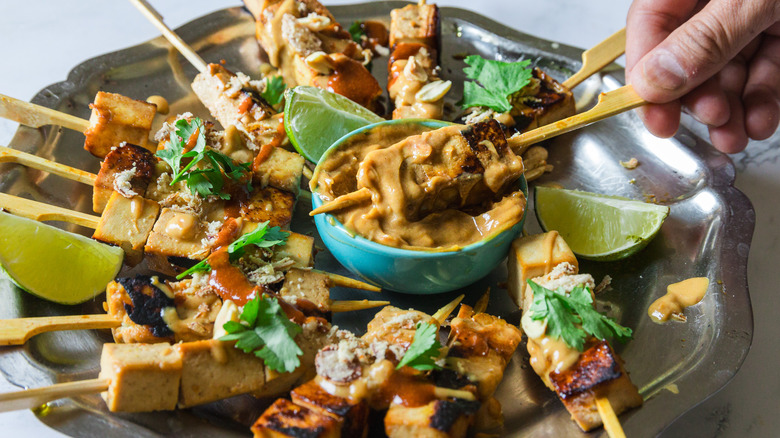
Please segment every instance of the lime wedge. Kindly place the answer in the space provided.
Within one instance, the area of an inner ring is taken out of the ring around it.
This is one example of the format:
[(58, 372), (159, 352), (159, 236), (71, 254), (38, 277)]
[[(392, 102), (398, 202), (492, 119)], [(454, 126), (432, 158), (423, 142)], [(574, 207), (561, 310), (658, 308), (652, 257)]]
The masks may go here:
[(121, 248), (109, 246), (80, 235), (70, 233), (42, 223), (0, 212), (0, 267), (18, 287), (41, 298), (62, 304), (77, 304), (89, 300), (105, 290), (106, 286), (117, 274), (121, 268), (124, 254)]
[(321, 156), (336, 140), (358, 128), (384, 120), (369, 110), (343, 96), (318, 88), (310, 86), (298, 86), (285, 92), (284, 124), (287, 134), (295, 149), (308, 160), (317, 163)]
[(605, 261), (616, 260), (628, 257), (646, 246), (653, 237), (657, 234), (669, 212), (669, 207), (632, 200), (622, 197), (602, 195), (580, 191), (536, 186), (534, 200), (537, 219), (544, 230), (557, 230), (566, 241), (574, 253), (584, 258)]

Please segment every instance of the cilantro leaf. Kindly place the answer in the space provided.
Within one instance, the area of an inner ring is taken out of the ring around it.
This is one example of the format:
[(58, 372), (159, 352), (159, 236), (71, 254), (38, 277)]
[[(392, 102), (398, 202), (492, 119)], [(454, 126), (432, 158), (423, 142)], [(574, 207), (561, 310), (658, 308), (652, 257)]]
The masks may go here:
[(280, 76), (269, 76), (265, 78), (266, 87), (264, 91), (260, 93), (261, 97), (268, 103), (273, 106), (277, 105), (282, 101), (286, 85), (282, 77)]
[(304, 353), (295, 342), (294, 338), (302, 332), (302, 328), (288, 319), (276, 298), (263, 295), (247, 302), (240, 316), (242, 323), (231, 321), (222, 326), (229, 334), (220, 338), (221, 341), (237, 341), (235, 347), (240, 349), (246, 353), (252, 353), (264, 360), (266, 365), (273, 370), (280, 372), (292, 372), (300, 366), (299, 356)]
[(472, 55), (465, 58), (465, 62), (470, 66), (463, 69), (467, 77), (473, 81), (464, 83), (464, 91), (463, 98), (459, 104), (464, 108), (479, 106), (488, 107), (499, 112), (507, 112), (512, 109), (511, 96), (529, 84), (532, 77), (532, 70), (527, 67), (531, 64), (529, 60), (510, 63), (485, 59), (478, 55)]
[(614, 337), (623, 342), (631, 338), (632, 330), (599, 313), (594, 309), (590, 289), (583, 286), (575, 287), (567, 297), (564, 290), (552, 291), (539, 285), (531, 280), (527, 281), (534, 294), (534, 300), (529, 309), (533, 319), (538, 320), (547, 319), (547, 332), (552, 337), (561, 339), (569, 346), (583, 352), (585, 341), (590, 335), (602, 340)]
[(242, 256), (245, 252), (244, 248), (249, 245), (254, 245), (261, 248), (269, 248), (276, 245), (281, 245), (285, 244), (290, 233), (282, 230), (277, 226), (269, 228), (269, 220), (259, 224), (252, 232), (245, 234), (230, 244), (228, 248), (228, 252), (233, 260)]
[(211, 272), (211, 267), (206, 258), (195, 265), (175, 277), (178, 281), (196, 272)]
[(395, 369), (399, 369), (404, 366), (409, 366), (418, 370), (437, 370), (442, 368), (434, 362), (440, 354), (441, 345), (438, 340), (438, 330), (436, 325), (427, 323), (417, 323), (414, 340)]
[(365, 34), (360, 21), (354, 21), (350, 26), (348, 30), (349, 34), (350, 34), (353, 41), (359, 44), (362, 42), (362, 38)]

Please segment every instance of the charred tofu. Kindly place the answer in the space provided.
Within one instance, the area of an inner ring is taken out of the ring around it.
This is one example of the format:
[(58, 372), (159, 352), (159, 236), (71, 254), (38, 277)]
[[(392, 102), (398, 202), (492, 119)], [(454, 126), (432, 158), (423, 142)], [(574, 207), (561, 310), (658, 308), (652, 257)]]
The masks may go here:
[(220, 122), (225, 129), (231, 125), (245, 124), (266, 119), (275, 113), (271, 105), (262, 98), (260, 93), (264, 88), (261, 81), (254, 81), (242, 73), (236, 74), (217, 64), (209, 64), (207, 69), (197, 75), (192, 84), (192, 88), (199, 99), (209, 110), (212, 116)]
[(289, 229), (292, 219), (295, 202), (295, 196), (290, 192), (283, 191), (272, 187), (256, 187), (248, 196), (246, 200), (241, 202), (240, 215), (247, 220), (256, 223), (269, 222), (269, 226), (278, 226), (284, 229)]
[(528, 308), (532, 302), (523, 300), (524, 293), (527, 285), (527, 280), (544, 275), (545, 272), (562, 263), (569, 263), (576, 268), (578, 264), (577, 259), (562, 237), (561, 238), (555, 230), (547, 233), (522, 237), (515, 240), (512, 244), (507, 262), (508, 274), (508, 292), (517, 305), (522, 309)]
[(210, 285), (208, 281), (208, 275), (196, 273), (191, 278), (176, 282), (169, 282), (167, 285), (172, 292), (175, 306), (175, 314), (167, 309), (163, 315), (174, 334), (176, 342), (188, 342), (204, 340), (213, 338), (215, 323), (222, 307), (222, 301)]
[(602, 425), (601, 417), (596, 406), (596, 397), (607, 397), (616, 415), (635, 407), (642, 406), (643, 400), (624, 368), (622, 359), (614, 352), (607, 342), (599, 341), (583, 352), (574, 366), (560, 373), (550, 373), (550, 379), (555, 391), (575, 422), (586, 432)]
[(279, 69), (289, 87), (308, 85), (326, 89), (341, 94), (370, 109), (375, 109), (378, 97), (383, 93), (376, 80), (364, 66), (371, 58), (370, 51), (364, 51), (321, 3), (315, 0), (270, 0), (263, 2), (255, 0), (244, 0), (249, 10), (255, 12), (257, 39), (268, 55), (270, 63)]
[(109, 380), (108, 391), (101, 394), (111, 412), (142, 412), (172, 410), (176, 408), (182, 371), (182, 359), (179, 353), (168, 344), (103, 344), (100, 364), (101, 368), (99, 378)]
[(441, 119), (443, 111), (443, 99), (452, 84), (448, 81), (442, 81), (438, 76), (437, 56), (439, 41), (439, 17), (437, 5), (432, 4), (413, 4), (391, 11), (390, 46), (392, 51), (389, 62), (388, 94), (395, 107), (392, 119), (407, 118), (420, 118)]
[(430, 315), (414, 310), (405, 310), (391, 306), (386, 306), (379, 311), (369, 323), (366, 334), (361, 338), (370, 343), (376, 341), (384, 341), (391, 345), (399, 346), (405, 351), (412, 343), (416, 329), (417, 323), (427, 323), (439, 325)]
[(340, 423), (332, 417), (317, 412), (311, 409), (297, 405), (285, 399), (279, 399), (265, 411), (261, 417), (254, 423), (251, 429), (255, 437), (266, 437), (315, 438), (338, 437), (342, 436)]
[(290, 395), (293, 403), (324, 415), (329, 416), (339, 422), (341, 426), (341, 436), (348, 438), (365, 438), (368, 433), (368, 419), (369, 409), (365, 400), (356, 400), (332, 395), (320, 387), (316, 380), (312, 380), (291, 391)]
[(130, 265), (139, 264), (143, 257), (143, 249), (151, 233), (161, 208), (157, 203), (139, 196), (127, 198), (115, 191), (109, 197), (93, 236), (97, 240), (121, 247), (126, 253), (125, 262)]
[(155, 105), (117, 94), (104, 92), (97, 92), (94, 102), (90, 106), (92, 112), (89, 120), (90, 126), (85, 132), (85, 149), (99, 158), (103, 158), (110, 152), (112, 148), (120, 146), (124, 141), (153, 151), (154, 147), (148, 140), (153, 120), (157, 110)]
[(181, 389), (178, 406), (182, 408), (190, 407), (259, 390), (265, 384), (264, 362), (253, 354), (245, 353), (235, 348), (232, 344), (213, 339), (194, 342), (177, 343), (172, 347), (180, 353), (182, 360)]
[(546, 125), (576, 114), (575, 104), (572, 92), (538, 68), (534, 68), (532, 85), (521, 90), (510, 113), (515, 121), (514, 129), (520, 132), (525, 132)]
[(128, 198), (144, 195), (150, 183), (155, 177), (155, 165), (157, 160), (151, 152), (141, 147), (130, 144), (124, 144), (110, 151), (102, 162), (101, 167), (94, 184), (93, 195), (93, 210), (97, 213), (102, 213), (111, 195), (115, 191)]
[(330, 313), (330, 290), (332, 283), (328, 276), (318, 272), (296, 268), (292, 268), (286, 273), (284, 282), (279, 294), (281, 298), (295, 305), (299, 308), (304, 309), (308, 307), (314, 307), (317, 313), (326, 315)]
[(473, 401), (456, 399), (436, 400), (419, 407), (408, 407), (398, 404), (391, 405), (385, 417), (385, 433), (390, 437), (417, 437), (446, 438), (465, 437), (469, 427), (481, 403)]
[(164, 314), (171, 309), (175, 310), (174, 296), (170, 289), (156, 277), (140, 276), (120, 278), (107, 284), (105, 310), (122, 324), (118, 327), (111, 330), (116, 343), (148, 343), (171, 342), (175, 341), (175, 334), (164, 318)]

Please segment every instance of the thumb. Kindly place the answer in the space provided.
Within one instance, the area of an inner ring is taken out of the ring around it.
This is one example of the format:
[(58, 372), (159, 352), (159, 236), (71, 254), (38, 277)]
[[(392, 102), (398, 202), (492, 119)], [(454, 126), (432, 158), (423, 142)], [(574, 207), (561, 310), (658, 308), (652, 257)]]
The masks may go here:
[(631, 82), (639, 95), (650, 102), (657, 103), (670, 102), (683, 96), (717, 73), (752, 40), (775, 21), (779, 9), (775, 0), (746, 0), (742, 1), (722, 0), (711, 0), (704, 8), (675, 30), (656, 47), (641, 58), (630, 74)]

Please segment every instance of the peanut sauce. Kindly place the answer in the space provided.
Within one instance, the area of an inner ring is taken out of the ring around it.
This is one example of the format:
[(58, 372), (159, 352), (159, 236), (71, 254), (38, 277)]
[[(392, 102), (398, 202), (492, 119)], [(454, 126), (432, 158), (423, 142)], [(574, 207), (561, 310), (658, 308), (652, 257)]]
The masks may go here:
[(383, 93), (377, 82), (366, 68), (361, 63), (346, 56), (331, 56), (334, 70), (330, 76), (327, 76), (327, 82), (323, 88), (334, 93), (342, 95), (363, 106), (370, 109), (373, 107), (376, 97)]
[(423, 406), (437, 399), (434, 391), (435, 387), (434, 385), (421, 379), (417, 371), (403, 366), (400, 370), (396, 370), (392, 373), (374, 396), (381, 404), (388, 406), (391, 404), (399, 404), (406, 407), (414, 407)]
[[(325, 202), (356, 190), (358, 186), (368, 188), (372, 194), (371, 203), (367, 202), (336, 212), (336, 217), (349, 229), (363, 237), (385, 245), (402, 248), (424, 250), (451, 250), (476, 242), (509, 228), (521, 220), (525, 207), (525, 197), (519, 190), (495, 202), (478, 197), (482, 204), (468, 212), (442, 205), (442, 200), (461, 189), (447, 173), (446, 165), (452, 154), (458, 154), (455, 136), (460, 136), (462, 127), (454, 126), (426, 132), (418, 136), (409, 136), (426, 130), (418, 125), (401, 123), (379, 126), (363, 135), (352, 139), (323, 160), (311, 182), (312, 190), (317, 189)], [(510, 181), (515, 169), (497, 160), (479, 175), (487, 188), (499, 187)], [(430, 175), (421, 175), (428, 180), (420, 181), (419, 172), (430, 171)], [(465, 199), (470, 193), (460, 197), (455, 199)]]
[(382, 22), (371, 20), (367, 20), (360, 23), (360, 27), (363, 31), (366, 37), (366, 39), (362, 43), (363, 48), (369, 49), (378, 54), (376, 50), (377, 46), (387, 47), (389, 43), (389, 32), (386, 26)]
[(164, 233), (178, 240), (192, 240), (196, 234), (197, 228), (196, 217), (190, 214), (176, 213), (166, 226)]
[(698, 303), (702, 300), (709, 286), (709, 280), (704, 277), (692, 278), (667, 286), (667, 293), (662, 297), (653, 302), (648, 309), (648, 314), (653, 321), (660, 324), (667, 321), (672, 318), (681, 321), (686, 321), (686, 317), (683, 313), (685, 309)]

